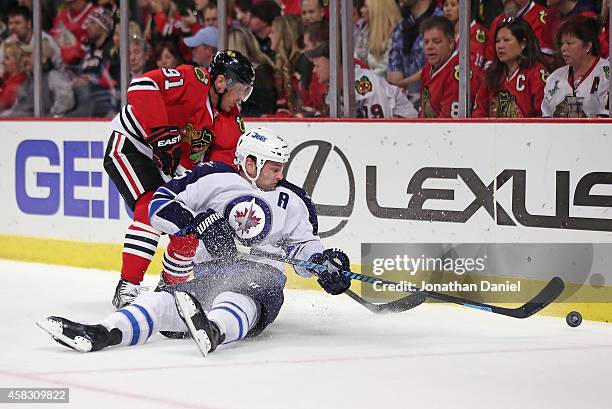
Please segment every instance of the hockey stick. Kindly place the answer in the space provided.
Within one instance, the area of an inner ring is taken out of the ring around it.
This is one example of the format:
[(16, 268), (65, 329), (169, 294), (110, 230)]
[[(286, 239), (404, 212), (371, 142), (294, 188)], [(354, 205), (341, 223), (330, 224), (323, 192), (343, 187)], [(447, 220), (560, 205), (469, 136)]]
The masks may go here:
[(418, 294), (410, 294), (400, 299), (387, 303), (372, 303), (366, 300), (348, 288), (345, 294), (372, 312), (379, 314), (404, 312), (411, 309), (425, 302), (426, 298), (425, 296)]
[[(536, 296), (522, 306), (515, 308), (509, 308), (473, 301), (463, 298), (441, 293), (414, 288), (405, 290), (405, 291), (441, 301), (460, 305), (511, 317), (516, 318), (523, 319), (535, 314), (555, 300), (563, 291), (565, 287), (562, 279), (558, 277), (554, 277), (547, 284)], [(262, 257), (282, 262), (307, 269), (313, 272), (323, 272), (328, 269), (323, 265), (304, 260), (295, 259), (247, 247), (239, 246), (239, 251), (255, 256)], [(340, 273), (352, 279), (372, 284), (377, 283), (398, 286), (400, 283), (397, 283), (345, 270)]]

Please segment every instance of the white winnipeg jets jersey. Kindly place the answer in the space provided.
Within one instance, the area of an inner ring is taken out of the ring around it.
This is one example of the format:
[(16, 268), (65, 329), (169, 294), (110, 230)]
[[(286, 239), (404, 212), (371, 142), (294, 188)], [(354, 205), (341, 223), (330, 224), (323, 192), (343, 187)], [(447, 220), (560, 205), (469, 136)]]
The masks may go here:
[[(300, 259), (308, 259), (313, 253), (322, 252), (323, 247), (317, 234), (318, 226), (316, 211), (314, 205), (308, 196), (302, 189), (283, 180), (274, 191), (264, 191), (256, 189), (230, 166), (220, 162), (209, 162), (198, 165), (194, 170), (174, 179), (158, 189), (151, 200), (149, 215), (153, 226), (168, 234), (177, 234), (192, 222), (195, 215), (211, 209), (228, 220), (235, 231), (237, 239), (244, 245), (270, 253), (281, 254)], [(252, 260), (272, 265), (283, 271), (282, 263), (256, 258)], [(301, 275), (309, 276), (307, 272), (298, 270)], [(206, 253), (201, 262), (211, 257)]]
[(541, 108), (543, 117), (567, 117), (570, 110), (568, 98), (574, 96), (583, 98), (582, 103), (582, 116), (591, 118), (600, 115), (608, 117), (609, 107), (609, 65), (607, 60), (598, 57), (598, 59), (584, 77), (572, 87), (570, 75), (570, 66), (568, 65), (561, 67), (553, 72), (548, 78), (546, 84)]

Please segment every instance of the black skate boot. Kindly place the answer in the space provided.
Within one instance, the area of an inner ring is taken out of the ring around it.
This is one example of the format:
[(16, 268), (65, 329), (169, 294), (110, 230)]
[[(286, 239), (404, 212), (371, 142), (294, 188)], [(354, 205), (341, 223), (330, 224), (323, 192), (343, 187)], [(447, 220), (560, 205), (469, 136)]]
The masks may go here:
[(213, 352), (223, 341), (226, 337), (220, 331), (217, 325), (213, 322), (209, 321), (200, 304), (196, 299), (189, 294), (184, 292), (175, 292), (174, 296), (179, 314), (188, 327), (192, 337), (204, 357), (206, 357), (209, 352)]
[(36, 323), (39, 327), (51, 335), (54, 340), (63, 345), (81, 352), (88, 352), (100, 350), (108, 346), (116, 345), (120, 343), (122, 338), (122, 334), (120, 330), (115, 328), (110, 331), (102, 325), (89, 325), (76, 323), (61, 317), (50, 316), (45, 320)]

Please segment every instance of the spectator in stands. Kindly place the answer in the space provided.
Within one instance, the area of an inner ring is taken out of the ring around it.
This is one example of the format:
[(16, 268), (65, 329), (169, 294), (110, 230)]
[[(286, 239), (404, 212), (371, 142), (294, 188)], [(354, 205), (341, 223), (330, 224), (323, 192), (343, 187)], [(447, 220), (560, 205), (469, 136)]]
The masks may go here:
[[(355, 92), (357, 117), (362, 118), (390, 118), (395, 117), (412, 118), (417, 116), (417, 112), (412, 104), (407, 98), (400, 88), (389, 84), (385, 79), (373, 73), (373, 71), (365, 69), (355, 66)], [(316, 48), (305, 53), (314, 63), (314, 69), (320, 82), (326, 84), (330, 81), (329, 42), (323, 42)], [(340, 77), (338, 81), (343, 81)]]
[(142, 37), (132, 36), (129, 40), (129, 57), (130, 79), (132, 79), (140, 75), (154, 67), (147, 66), (150, 58), (150, 47)]
[(215, 28), (217, 25), (217, 5), (215, 4), (211, 4), (209, 3), (204, 9), (204, 27), (214, 26)]
[(251, 12), (250, 11), (252, 7), (252, 0), (238, 0), (235, 5), (236, 17), (241, 27), (249, 29), (250, 27)]
[(155, 52), (155, 58), (156, 64), (158, 68), (174, 68), (181, 64), (185, 63), (182, 57), (182, 55), (176, 44), (172, 42), (162, 42), (156, 47)]
[(272, 32), (272, 23), (276, 17), (281, 16), (281, 9), (274, 1), (268, 0), (264, 0), (253, 5), (250, 11), (249, 27), (255, 36), (259, 44), (261, 51), (268, 55), (272, 59), (274, 60), (274, 53), (271, 47), (270, 33)]
[[(484, 55), (487, 36), (487, 31), (479, 17), (479, 0), (471, 0), (471, 12), (470, 29), (469, 33), (470, 37), (470, 60), (471, 64), (477, 67), (484, 67)], [(444, 15), (447, 18), (453, 23), (455, 32), (455, 41), (458, 45), (459, 39), (459, 0), (445, 0), (443, 9)]]
[(560, 25), (572, 15), (581, 15), (594, 18), (597, 18), (597, 7), (592, 0), (546, 0), (551, 13), (548, 19), (553, 37), (557, 35)]
[[(7, 43), (15, 43), (23, 47), (33, 47), (34, 41), (32, 26), (32, 14), (31, 10), (24, 6), (19, 6), (10, 10), (8, 14), (8, 28), (10, 36), (6, 40)], [(42, 31), (41, 35), (43, 40), (46, 41), (52, 51), (52, 64), (60, 70), (64, 66), (60, 49), (56, 41), (47, 33)]]
[(248, 100), (242, 103), (241, 108), (241, 115), (247, 117), (256, 117), (268, 114), (274, 114), (277, 109), (276, 101), (277, 99), (277, 91), (275, 85), (275, 71), (273, 61), (265, 54), (260, 50), (257, 41), (252, 33), (244, 28), (235, 28), (228, 31), (228, 49), (237, 51), (249, 59), (255, 69), (255, 80), (252, 93)]
[(94, 9), (93, 5), (85, 0), (64, 0), (65, 6), (58, 11), (51, 34), (59, 45), (61, 50), (63, 61), (66, 65), (76, 66), (80, 65), (82, 59), (85, 54), (85, 46), (88, 37), (86, 27), (86, 19)]
[(364, 10), (363, 14), (368, 23), (369, 28), (368, 49), (367, 57), (365, 61), (370, 69), (379, 75), (384, 76), (389, 62), (389, 53), (391, 48), (393, 31), (401, 19), (401, 14), (395, 0), (366, 0), (364, 6)]
[(609, 117), (609, 65), (608, 61), (600, 57), (599, 30), (599, 23), (593, 18), (577, 15), (563, 22), (557, 36), (557, 42), (566, 65), (553, 72), (548, 79), (544, 92), (544, 99), (542, 103), (542, 116), (547, 117)]
[(323, 4), (321, 0), (301, 0), (301, 17), (302, 21), (305, 25), (323, 20), (325, 16), (325, 9)]
[(354, 37), (354, 54), (357, 59), (365, 63), (369, 51), (368, 47), (369, 31), (367, 8), (364, 0), (353, 0), (354, 20), (355, 18), (355, 14), (358, 13), (358, 18), (355, 24)]
[[(327, 105), (325, 101), (325, 95), (327, 92), (327, 84), (320, 81), (314, 69), (308, 89), (308, 93), (312, 103), (307, 106), (303, 107), (304, 116), (325, 116), (328, 114)], [(310, 24), (306, 27), (303, 38), (304, 46), (304, 52), (317, 48), (323, 42), (329, 42), (329, 27), (327, 22), (324, 20), (322, 21)]]
[[(42, 101), (42, 110), (41, 114), (44, 116), (63, 116), (75, 106), (75, 98), (72, 83), (65, 70), (59, 70), (55, 68), (52, 62), (54, 51), (47, 39), (43, 39), (42, 46), (42, 91), (41, 95)], [(31, 69), (33, 65), (33, 56), (30, 51), (28, 61), (28, 76), (21, 86), (17, 99), (13, 107), (2, 114), (4, 116), (22, 117), (34, 115), (34, 81)], [(32, 50), (33, 46), (28, 48)]]
[(425, 57), (427, 61), (423, 67), (421, 79), (420, 104), (419, 116), (427, 118), (449, 118), (458, 116), (459, 79), (458, 54), (455, 48), (454, 27), (450, 20), (445, 17), (437, 16), (431, 16), (420, 25), (423, 36)]
[[(110, 51), (111, 60), (109, 69), (110, 75), (116, 82), (115, 87), (115, 92), (120, 92), (120, 80), (121, 76), (120, 57), (120, 25), (116, 24), (114, 28), (112, 37), (113, 45)], [(141, 30), (137, 23), (131, 20), (128, 25), (128, 32), (129, 38), (136, 37), (142, 37), (143, 35)]]
[(174, 1), (170, 0), (150, 0), (150, 4), (152, 9), (152, 15), (145, 30), (145, 36), (153, 43), (162, 39), (174, 39), (181, 34), (180, 24), (179, 24), (181, 17), (179, 9)]
[(278, 97), (277, 102), (279, 114), (293, 116), (302, 115), (303, 106), (312, 102), (305, 99), (305, 91), (310, 83), (312, 72), (312, 67), (309, 61), (300, 51), (298, 47), (299, 34), (296, 16), (280, 16), (273, 21), (271, 35), (271, 48), (275, 53), (275, 67), (278, 73), (276, 84)]
[[(492, 23), (489, 30), (490, 33), (496, 33), (499, 26), (508, 18), (521, 18), (527, 22), (530, 26), (535, 35), (540, 51), (551, 59), (554, 54), (553, 45), (553, 34), (548, 20), (550, 13), (549, 9), (538, 4), (532, 0), (502, 0), (504, 7), (504, 11), (495, 18)], [(490, 35), (485, 48), (485, 66), (495, 59), (496, 49), (496, 39)]]
[(206, 27), (199, 30), (195, 35), (184, 39), (185, 44), (192, 49), (192, 58), (194, 63), (199, 66), (208, 68), (217, 50), (218, 42), (218, 29), (215, 27)]
[(15, 103), (21, 87), (24, 82), (27, 78), (28, 60), (28, 54), (18, 45), (9, 43), (4, 45), (4, 71), (0, 85), (0, 112), (10, 109)]
[(548, 74), (548, 69), (532, 29), (523, 19), (511, 18), (497, 26), (494, 36), (496, 44), (496, 58), (486, 70), (486, 80), (478, 91), (473, 116), (478, 117), (510, 118), (531, 117), (540, 117), (544, 88)]
[(418, 94), (419, 90), (419, 86), (420, 72), (425, 62), (423, 50), (423, 40), (419, 30), (420, 22), (433, 15), (443, 15), (442, 10), (436, 6), (435, 2), (431, 0), (404, 0), (402, 8), (402, 13), (404, 17), (397, 25), (394, 30), (392, 36), (392, 44), (389, 56), (389, 64), (387, 68), (386, 77), (390, 83), (406, 89), (410, 93)]
[(110, 74), (111, 57), (113, 24), (112, 16), (104, 9), (98, 8), (90, 13), (85, 21), (85, 25), (88, 35), (87, 50), (73, 83), (78, 96), (79, 116), (89, 116), (104, 117), (111, 116), (116, 108), (116, 101), (115, 88), (117, 80), (112, 78)]

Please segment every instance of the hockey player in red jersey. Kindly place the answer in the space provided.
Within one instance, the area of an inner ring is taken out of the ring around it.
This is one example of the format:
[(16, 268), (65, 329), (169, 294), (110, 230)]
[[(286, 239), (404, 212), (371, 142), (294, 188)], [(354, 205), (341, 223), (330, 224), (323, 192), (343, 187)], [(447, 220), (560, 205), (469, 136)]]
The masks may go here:
[[(161, 233), (152, 227), (148, 218), (148, 207), (153, 193), (156, 189), (174, 176), (202, 161), (207, 150), (213, 141), (215, 111), (225, 106), (228, 111), (239, 102), (249, 97), (254, 79), (254, 69), (248, 60), (236, 51), (220, 51), (211, 64), (210, 73), (199, 67), (182, 65), (173, 70), (164, 68), (148, 72), (132, 81), (128, 90), (128, 103), (113, 120), (111, 124), (113, 131), (107, 147), (104, 162), (105, 169), (130, 208), (134, 211), (134, 222), (129, 226), (125, 237), (120, 278), (112, 303), (118, 308), (128, 304), (139, 294), (139, 285), (154, 255)], [(198, 239), (194, 237), (186, 236), (179, 239), (172, 237), (164, 255), (162, 276), (165, 281), (171, 283), (186, 281), (190, 275)]]
[(502, 117), (509, 118), (532, 117), (540, 117), (545, 84), (549, 73), (544, 58), (541, 53), (536, 42), (535, 37), (529, 25), (521, 19), (504, 22), (495, 32), (496, 44), (496, 58), (488, 68), (486, 74), (486, 79), (478, 91), (472, 117)]

